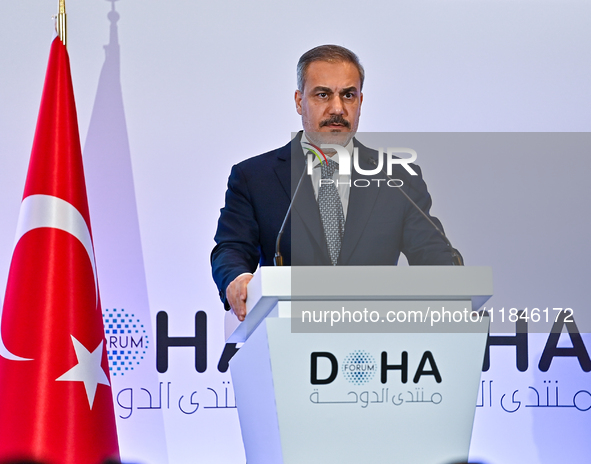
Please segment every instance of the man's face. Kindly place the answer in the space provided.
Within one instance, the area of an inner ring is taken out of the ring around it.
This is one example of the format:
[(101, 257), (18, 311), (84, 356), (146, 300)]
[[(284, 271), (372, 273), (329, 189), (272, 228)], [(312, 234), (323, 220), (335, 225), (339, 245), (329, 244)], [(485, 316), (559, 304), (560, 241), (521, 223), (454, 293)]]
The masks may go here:
[(296, 90), (295, 99), (297, 112), (302, 116), (303, 127), (309, 140), (317, 145), (328, 143), (345, 146), (357, 132), (363, 95), (360, 90), (361, 85), (359, 72), (353, 63), (345, 62), (337, 62), (315, 61), (310, 64), (305, 75), (303, 92)]

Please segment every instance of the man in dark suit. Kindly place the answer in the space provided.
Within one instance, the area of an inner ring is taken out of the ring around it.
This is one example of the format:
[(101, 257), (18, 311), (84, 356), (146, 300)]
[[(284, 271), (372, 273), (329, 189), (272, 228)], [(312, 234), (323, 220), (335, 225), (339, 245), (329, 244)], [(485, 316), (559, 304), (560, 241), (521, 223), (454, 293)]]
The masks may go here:
[[(232, 309), (240, 321), (246, 316), (246, 287), (258, 265), (273, 265), (276, 238), (300, 178), (302, 182), (281, 246), (285, 265), (395, 265), (402, 251), (411, 265), (452, 264), (451, 252), (447, 244), (421, 214), (403, 197), (396, 184), (387, 185), (381, 173), (363, 177), (365, 182), (360, 183), (360, 174), (354, 169), (348, 179), (340, 177), (338, 164), (330, 173), (324, 169), (337, 160), (336, 151), (325, 150), (326, 160), (319, 157), (311, 175), (306, 175), (304, 151), (327, 144), (345, 147), (351, 154), (357, 148), (359, 168), (366, 171), (375, 170), (378, 153), (365, 147), (353, 138), (357, 130), (363, 97), (362, 91), (364, 71), (356, 55), (343, 47), (326, 44), (306, 52), (298, 62), (298, 89), (295, 93), (296, 110), (302, 117), (304, 131), (283, 147), (245, 161), (233, 167), (228, 183), (225, 205), (221, 212), (211, 258), (213, 275), (226, 309)], [(392, 177), (402, 183), (402, 188), (425, 213), (429, 213), (431, 199), (417, 165), (410, 165), (417, 175), (412, 175), (400, 165), (393, 165)]]

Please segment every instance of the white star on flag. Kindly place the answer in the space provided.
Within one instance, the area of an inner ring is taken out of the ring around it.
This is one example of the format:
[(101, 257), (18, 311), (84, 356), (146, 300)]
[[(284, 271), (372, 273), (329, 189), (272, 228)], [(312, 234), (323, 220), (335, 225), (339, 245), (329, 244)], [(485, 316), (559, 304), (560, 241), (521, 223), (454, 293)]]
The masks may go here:
[(103, 341), (101, 341), (96, 349), (92, 353), (72, 335), (71, 335), (78, 362), (79, 363), (55, 380), (58, 381), (79, 381), (84, 382), (84, 384), (91, 411), (93, 405), (96, 391), (98, 384), (110, 385), (109, 381), (101, 365), (103, 353)]

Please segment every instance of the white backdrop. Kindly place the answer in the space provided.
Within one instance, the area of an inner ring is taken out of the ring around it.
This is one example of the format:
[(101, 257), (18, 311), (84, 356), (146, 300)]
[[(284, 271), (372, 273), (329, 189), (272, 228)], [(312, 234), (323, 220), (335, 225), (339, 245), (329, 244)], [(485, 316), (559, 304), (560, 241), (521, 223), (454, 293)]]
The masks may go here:
[[(116, 389), (124, 390), (135, 374), (145, 376), (135, 390), (119, 397), (123, 406), (135, 394), (135, 406), (147, 404), (144, 388), (156, 395), (159, 381), (164, 382), (161, 409), (134, 409), (129, 420), (127, 408), (117, 406), (124, 459), (148, 463), (244, 463), (235, 409), (205, 409), (214, 391), (223, 393), (231, 377), (215, 369), (223, 346), (222, 310), (209, 270), (209, 255), (230, 167), (240, 160), (282, 145), (301, 125), (294, 107), (295, 65), (301, 53), (321, 43), (339, 43), (359, 54), (367, 74), (360, 131), (456, 132), (589, 131), (591, 123), (591, 31), (588, 26), (591, 5), (584, 1), (396, 1), (340, 2), (315, 1), (246, 3), (233, 0), (214, 2), (117, 0), (120, 73), (113, 71), (107, 89), (122, 91), (122, 100), (98, 99), (97, 90), (109, 37), (111, 3), (103, 0), (68, 0), (69, 48), (83, 149), (97, 101), (114, 101), (120, 111), (115, 125), (103, 125), (102, 130), (118, 130), (118, 150), (131, 161), (139, 222), (130, 221), (131, 237), (141, 235), (141, 253), (134, 263), (145, 266), (145, 275), (132, 284), (138, 299), (150, 302), (137, 310), (152, 343), (137, 371), (113, 379)], [(591, 251), (587, 241), (590, 162), (582, 154), (549, 153), (512, 160), (518, 165), (507, 178), (504, 159), (476, 154), (473, 159), (420, 157), (419, 161), (435, 201), (433, 210), (470, 265), (492, 265), (495, 275), (495, 305), (511, 307), (566, 305), (587, 312), (583, 287), (590, 270)], [(3, 5), (0, 54), (0, 216), (0, 286), (4, 289), (42, 88), (57, 0), (21, 0)], [(489, 463), (522, 463), (581, 462), (591, 451), (581, 434), (591, 426), (590, 412), (548, 411), (546, 417), (529, 411), (510, 414), (484, 407), (477, 414), (471, 455)], [(573, 359), (558, 360), (546, 374), (536, 368), (547, 336), (531, 337), (529, 370), (520, 374), (515, 368), (514, 349), (495, 349), (485, 381), (493, 378), (510, 393), (538, 382), (570, 379), (572, 388), (589, 388), (590, 378)], [(207, 371), (197, 374), (191, 349), (173, 348), (167, 372), (155, 377), (153, 327), (159, 310), (168, 313), (170, 336), (192, 336), (195, 312), (207, 312)], [(117, 219), (108, 224), (108, 211), (93, 213), (97, 195), (90, 200), (104, 307), (132, 309), (114, 287), (130, 287), (125, 280), (108, 281), (108, 253), (96, 233), (125, 227)], [(97, 159), (86, 164), (90, 191), (113, 192), (126, 181), (127, 207), (134, 206), (131, 176), (112, 179)], [(188, 411), (192, 391), (200, 404), (194, 415), (180, 412), (178, 402)], [(112, 213), (117, 218), (128, 217), (123, 210)], [(109, 140), (108, 131), (96, 139)], [(100, 167), (88, 173), (89, 163)]]

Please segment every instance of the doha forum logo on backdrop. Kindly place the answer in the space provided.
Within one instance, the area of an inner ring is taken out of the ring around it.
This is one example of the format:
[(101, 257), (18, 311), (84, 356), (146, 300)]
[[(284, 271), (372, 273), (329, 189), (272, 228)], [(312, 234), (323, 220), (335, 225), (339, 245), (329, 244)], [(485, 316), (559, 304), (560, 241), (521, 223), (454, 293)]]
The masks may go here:
[(132, 371), (140, 365), (144, 358), (148, 348), (150, 341), (144, 325), (138, 317), (133, 314), (128, 313), (123, 309), (104, 309), (103, 315), (108, 356), (110, 374), (114, 376), (121, 376)]

